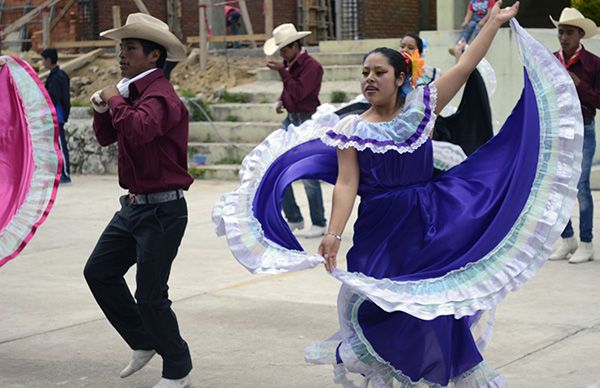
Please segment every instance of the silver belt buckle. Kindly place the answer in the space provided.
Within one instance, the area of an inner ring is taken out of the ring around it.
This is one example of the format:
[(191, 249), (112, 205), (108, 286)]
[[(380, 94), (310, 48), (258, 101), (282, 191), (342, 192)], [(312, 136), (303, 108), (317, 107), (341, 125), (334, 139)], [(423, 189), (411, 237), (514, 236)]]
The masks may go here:
[(130, 204), (135, 205), (137, 204), (137, 199), (135, 194), (129, 193), (128, 196), (128, 200)]

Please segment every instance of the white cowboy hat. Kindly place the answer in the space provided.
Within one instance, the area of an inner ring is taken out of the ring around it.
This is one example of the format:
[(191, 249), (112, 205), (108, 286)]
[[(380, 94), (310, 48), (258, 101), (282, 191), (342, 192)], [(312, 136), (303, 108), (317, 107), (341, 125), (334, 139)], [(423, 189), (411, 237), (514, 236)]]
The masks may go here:
[(560, 17), (558, 21), (554, 20), (551, 15), (549, 15), (551, 22), (557, 27), (560, 25), (566, 25), (578, 27), (584, 31), (584, 35), (583, 38), (589, 38), (597, 33), (597, 27), (595, 23), (591, 19), (585, 18), (581, 12), (574, 8), (567, 7), (562, 10)]
[(128, 15), (125, 25), (121, 27), (107, 30), (100, 33), (100, 36), (119, 41), (123, 39), (142, 39), (154, 42), (166, 48), (167, 52), (167, 60), (177, 62), (186, 58), (186, 48), (176, 36), (170, 32), (167, 24), (160, 20), (150, 15), (143, 13), (133, 13)]
[(264, 53), (269, 56), (272, 55), (279, 50), (287, 45), (304, 37), (312, 33), (309, 31), (297, 31), (294, 25), (290, 23), (286, 23), (278, 26), (274, 29), (272, 33), (273, 37), (267, 40), (264, 45), (263, 48)]

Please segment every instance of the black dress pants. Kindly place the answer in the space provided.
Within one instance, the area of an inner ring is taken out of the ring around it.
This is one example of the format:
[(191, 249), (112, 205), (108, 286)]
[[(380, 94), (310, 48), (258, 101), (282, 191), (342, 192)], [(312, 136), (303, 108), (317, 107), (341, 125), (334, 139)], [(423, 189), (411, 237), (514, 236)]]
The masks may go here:
[[(168, 297), (168, 280), (172, 263), (176, 255), (187, 224), (187, 205), (184, 198), (159, 204), (137, 205), (130, 204), (127, 196), (120, 197), (121, 209), (114, 216), (100, 237), (84, 269), (84, 275), (94, 297), (110, 322), (133, 350), (149, 350), (154, 349), (163, 357), (163, 366), (162, 377), (170, 379), (184, 378), (192, 369), (191, 358), (187, 344), (180, 336), (177, 320)], [(137, 285), (134, 299), (123, 277), (130, 267), (137, 263), (136, 281)]]

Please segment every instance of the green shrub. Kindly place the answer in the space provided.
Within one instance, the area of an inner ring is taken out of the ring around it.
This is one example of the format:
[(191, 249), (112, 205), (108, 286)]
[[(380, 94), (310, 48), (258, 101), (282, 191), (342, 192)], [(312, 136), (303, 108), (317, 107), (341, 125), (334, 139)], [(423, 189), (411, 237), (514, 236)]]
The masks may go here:
[(332, 91), (331, 96), (331, 102), (334, 103), (342, 103), (347, 101), (347, 94), (343, 91)]
[(590, 19), (594, 21), (596, 25), (600, 25), (600, 1), (580, 0), (571, 0), (571, 6), (575, 8), (581, 12), (585, 17)]
[[(212, 120), (212, 116), (211, 111), (209, 105), (205, 102), (201, 100), (188, 100), (191, 107), (192, 112), (191, 113), (191, 121), (208, 121)], [(202, 112), (205, 111), (206, 115)], [(205, 116), (208, 115), (208, 118)]]
[(205, 179), (207, 175), (211, 176), (210, 175), (215, 173), (217, 171), (213, 168), (202, 166), (198, 166), (200, 167), (190, 167), (188, 168), (188, 172), (196, 179)]
[(233, 156), (228, 156), (214, 162), (215, 165), (232, 165), (241, 164), (244, 157), (244, 156), (235, 155)]
[(71, 107), (91, 107), (91, 103), (82, 101), (77, 99), (72, 99), (71, 102)]
[(178, 94), (182, 97), (187, 98), (192, 98), (196, 97), (196, 93), (188, 89), (184, 89)]
[(222, 96), (220, 100), (222, 101), (220, 102), (233, 103), (245, 103), (250, 102), (251, 98), (252, 97), (248, 94), (240, 93), (232, 93), (225, 91)]

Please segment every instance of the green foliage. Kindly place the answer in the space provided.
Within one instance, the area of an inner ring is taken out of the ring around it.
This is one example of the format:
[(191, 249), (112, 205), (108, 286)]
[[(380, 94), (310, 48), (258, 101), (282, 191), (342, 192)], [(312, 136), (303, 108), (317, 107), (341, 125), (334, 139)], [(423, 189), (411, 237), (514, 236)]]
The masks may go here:
[(230, 155), (228, 156), (214, 162), (215, 165), (232, 165), (241, 164), (244, 157), (245, 156), (237, 155)]
[(239, 116), (233, 114), (229, 114), (225, 119), (225, 121), (232, 122), (236, 122), (240, 121), (240, 120)]
[(571, 0), (571, 7), (575, 8), (581, 12), (585, 17), (590, 19), (594, 21), (596, 25), (600, 25), (600, 1), (580, 0)]
[(182, 97), (187, 98), (192, 98), (196, 97), (196, 93), (188, 89), (184, 89), (178, 94)]
[(334, 90), (331, 94), (331, 102), (334, 103), (342, 103), (347, 101), (347, 95), (344, 91), (340, 91)]
[(208, 115), (210, 119), (212, 119), (211, 110), (208, 104), (201, 100), (190, 100), (190, 105), (192, 110), (191, 117), (190, 121), (209, 121), (205, 115), (202, 110)]
[(82, 101), (77, 99), (72, 99), (71, 102), (71, 107), (91, 107), (91, 103)]
[(188, 171), (195, 179), (205, 179), (207, 174), (208, 175), (215, 173), (217, 171), (213, 168), (201, 167), (190, 167), (189, 166)]
[(241, 93), (232, 93), (225, 91), (224, 92), (221, 98), (221, 102), (232, 103), (247, 103), (251, 101), (251, 97), (249, 94)]

